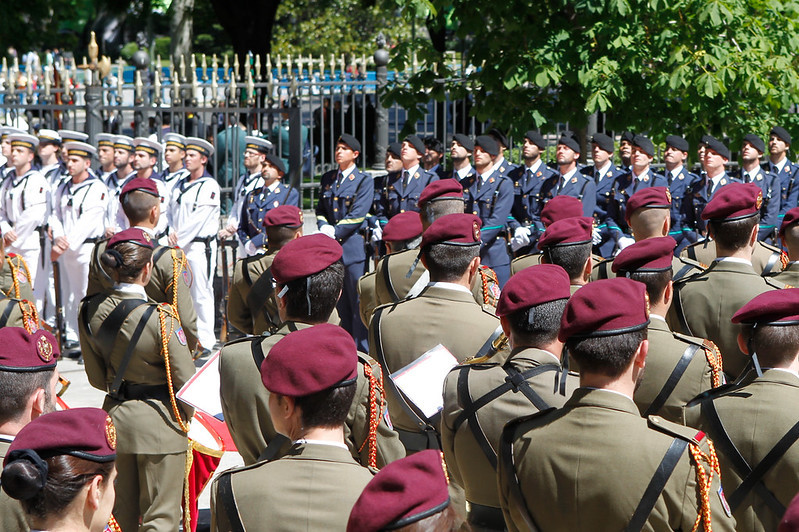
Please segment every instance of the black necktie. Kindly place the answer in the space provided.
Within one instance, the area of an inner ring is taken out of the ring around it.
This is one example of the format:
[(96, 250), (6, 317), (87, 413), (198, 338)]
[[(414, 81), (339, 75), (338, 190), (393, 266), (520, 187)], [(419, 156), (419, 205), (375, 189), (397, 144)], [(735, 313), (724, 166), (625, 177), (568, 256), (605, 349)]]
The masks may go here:
[(410, 178), (409, 172), (405, 169), (403, 172), (403, 178), (402, 182), (403, 184), (403, 188), (405, 188), (408, 186)]

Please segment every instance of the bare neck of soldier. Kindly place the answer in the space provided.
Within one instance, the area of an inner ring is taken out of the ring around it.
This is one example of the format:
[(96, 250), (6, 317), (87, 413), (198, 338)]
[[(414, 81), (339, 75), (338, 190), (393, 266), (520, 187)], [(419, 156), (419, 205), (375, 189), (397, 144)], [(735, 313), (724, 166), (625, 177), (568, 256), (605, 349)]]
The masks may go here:
[(169, 173), (172, 174), (184, 169), (185, 167), (183, 159), (179, 159), (179, 160), (169, 164), (168, 169)]
[(132, 165), (128, 164), (127, 165), (117, 168), (118, 173), (118, 177), (121, 178), (127, 177), (133, 170)]
[[(720, 246), (716, 239), (713, 240), (716, 248), (716, 258), (739, 258), (751, 262), (754, 249), (757, 244), (758, 228), (758, 224), (755, 224), (747, 244), (737, 249), (730, 249)], [(711, 239), (713, 237), (712, 232), (710, 232)]]
[(89, 176), (89, 174), (88, 170), (85, 170), (79, 174), (75, 175), (72, 176), (72, 183), (77, 185), (87, 180)]
[(15, 166), (15, 169), (17, 177), (19, 177), (23, 176), (28, 173), (31, 169), (31, 165), (29, 161), (19, 166)]
[(749, 173), (759, 168), (760, 164), (760, 158), (742, 158), (741, 166), (745, 173)]
[(152, 167), (147, 167), (149, 168), (142, 168), (144, 169), (137, 170), (137, 174), (136, 176), (137, 178), (141, 178), (148, 179), (152, 177), (153, 171)]
[(469, 156), (461, 158), (455, 158), (451, 159), (453, 168), (456, 171), (461, 170), (470, 166), (471, 164)]
[(198, 179), (204, 175), (205, 173), (205, 165), (200, 165), (198, 168), (189, 174), (189, 181), (192, 182)]
[[(42, 167), (46, 167), (60, 163), (55, 151), (44, 156), (42, 156), (40, 152), (40, 156), (42, 163)], [(113, 170), (113, 165), (112, 168)]]
[(643, 375), (646, 356), (648, 349), (648, 340), (643, 340), (633, 355), (631, 360), (627, 367), (620, 373), (616, 375), (608, 375), (613, 372), (608, 370), (608, 373), (596, 373), (588, 372), (581, 368), (580, 379), (580, 387), (596, 388), (612, 391), (623, 394), (632, 399), (634, 393), (638, 382)]
[(476, 159), (475, 164), (475, 169), (479, 175), (483, 176), (482, 175), (487, 172), (492, 168), (493, 168), (493, 161), (490, 159), (488, 159), (489, 162), (485, 164), (481, 164), (479, 167)]

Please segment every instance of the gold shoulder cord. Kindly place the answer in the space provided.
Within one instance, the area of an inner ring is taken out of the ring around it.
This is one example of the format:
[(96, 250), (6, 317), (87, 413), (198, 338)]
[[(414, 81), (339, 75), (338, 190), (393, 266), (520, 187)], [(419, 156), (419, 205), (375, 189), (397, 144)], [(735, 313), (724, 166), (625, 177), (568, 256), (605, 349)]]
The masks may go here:
[[(161, 338), (161, 350), (164, 361), (171, 406), (175, 417), (180, 427), (185, 433), (189, 433), (189, 424), (182, 419), (177, 403), (173, 386), (173, 381), (168, 349), (169, 339), (175, 330), (174, 326), (176, 317), (176, 312), (170, 304), (161, 303), (157, 305)], [(169, 324), (169, 331), (167, 331), (166, 317), (171, 318)]]
[(32, 334), (34, 332), (39, 329), (39, 316), (34, 303), (24, 299), (20, 299), (18, 303), (23, 319), (23, 326), (27, 332)]
[[(689, 449), (694, 462), (696, 466), (697, 478), (697, 486), (700, 503), (700, 509), (691, 532), (695, 532), (700, 529), (700, 525), (705, 532), (711, 532), (712, 528), (711, 510), (710, 503), (710, 493), (714, 474), (718, 475), (719, 481), (721, 477), (720, 469), (713, 443), (708, 438), (708, 454), (703, 453), (697, 444), (693, 443), (689, 444)], [(710, 469), (709, 474), (705, 469), (703, 462), (708, 464)]]
[(716, 388), (722, 385), (723, 381), (723, 376), (722, 357), (719, 349), (712, 341), (705, 339), (703, 342), (703, 349), (705, 350), (707, 361), (711, 368), (712, 378), (712, 387)]
[[(25, 276), (29, 284), (31, 284), (31, 279), (29, 270), (27, 264), (20, 255), (16, 255), (12, 256), (7, 256), (8, 262), (12, 277), (13, 297), (17, 299), (21, 299), (19, 284), (19, 280), (17, 275), (21, 267), (24, 271)], [(10, 296), (12, 294), (6, 294)]]
[(364, 374), (367, 378), (369, 382), (369, 401), (370, 405), (369, 420), (369, 429), (367, 438), (358, 450), (359, 454), (367, 443), (369, 444), (369, 451), (368, 466), (377, 470), (377, 432), (380, 419), (383, 414), (383, 407), (385, 400), (385, 391), (382, 385), (382, 373), (378, 366), (378, 375), (375, 375), (370, 364), (367, 362), (363, 364), (364, 368)]
[[(172, 300), (171, 304), (175, 310), (176, 314), (180, 320), (179, 314), (177, 311), (178, 307), (177, 284), (180, 273), (187, 261), (185, 254), (181, 252), (179, 257), (178, 254), (178, 250), (171, 247), (170, 252), (172, 260), (172, 284), (171, 282), (172, 290)], [(167, 289), (169, 289), (168, 285)]]
[(781, 251), (780, 254), (780, 259), (782, 267), (783, 270), (787, 267), (790, 260), (787, 254), (783, 251)]

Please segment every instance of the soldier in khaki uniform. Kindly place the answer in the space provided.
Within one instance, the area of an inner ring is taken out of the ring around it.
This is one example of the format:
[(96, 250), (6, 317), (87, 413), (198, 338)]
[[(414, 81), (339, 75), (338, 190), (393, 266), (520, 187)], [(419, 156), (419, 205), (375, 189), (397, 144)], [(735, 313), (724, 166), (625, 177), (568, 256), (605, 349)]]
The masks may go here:
[(702, 214), (715, 241), (718, 258), (703, 272), (675, 284), (674, 306), (681, 332), (713, 341), (721, 351), (725, 372), (734, 379), (741, 373), (749, 359), (740, 349), (736, 341), (737, 328), (729, 321), (732, 315), (745, 303), (758, 294), (785, 286), (778, 282), (758, 275), (752, 267), (750, 259), (757, 240), (759, 214), (762, 198), (761, 188), (754, 184), (731, 183), (720, 189), (706, 206)]
[[(382, 230), (382, 239), (386, 246), (387, 257), (407, 250), (416, 250), (419, 246), (423, 229), (421, 219), (417, 211), (406, 211), (391, 218)], [(360, 312), (362, 321), (368, 327), (373, 311), (378, 305), (376, 293), (376, 280), (377, 270), (363, 276), (359, 281), (358, 286)], [(384, 267), (379, 270), (383, 277), (383, 288), (387, 287), (391, 283), (390, 279), (386, 280), (384, 276), (390, 272)], [(407, 254), (408, 258), (413, 254)]]
[[(145, 289), (149, 298), (157, 303), (169, 303), (175, 307), (190, 348), (193, 352), (197, 344), (197, 332), (196, 313), (190, 291), (192, 280), (192, 274), (183, 251), (179, 249), (156, 244), (153, 253), (153, 268), (150, 280)], [(156, 242), (156, 227), (161, 216), (159, 191), (152, 179), (131, 178), (124, 186), (119, 195), (121, 207), (131, 226), (140, 229), (148, 234)], [(92, 252), (89, 270), (87, 295), (112, 291), (114, 284), (113, 275), (102, 265), (101, 257), (107, 247), (107, 240), (103, 239), (96, 244)]]
[(787, 212), (782, 221), (779, 231), (779, 236), (783, 245), (787, 248), (788, 261), (783, 271), (775, 276), (776, 280), (787, 284), (793, 287), (799, 286), (799, 207), (795, 207)]
[(743, 385), (710, 392), (693, 403), (686, 411), (686, 422), (706, 432), (715, 442), (722, 470), (722, 484), (740, 531), (770, 531), (776, 529), (791, 500), (799, 489), (799, 417), (794, 406), (799, 400), (799, 288), (761, 293), (745, 305), (733, 316), (732, 322), (743, 325), (738, 339), (741, 349), (760, 362), (748, 375)]
[(622, 277), (589, 283), (570, 298), (563, 315), (559, 338), (581, 367), (580, 386), (562, 408), (544, 411), (510, 423), (503, 431), (498, 474), (501, 507), (509, 530), (559, 530), (599, 532), (625, 530), (695, 530), (695, 522), (703, 530), (734, 530), (735, 520), (724, 511), (724, 494), (720, 488), (718, 464), (712, 446), (703, 433), (656, 417), (642, 418), (631, 396), (646, 364), (648, 345), (646, 328), (649, 321), (645, 285)]
[[(50, 333), (41, 330), (32, 334), (19, 327), (2, 327), (0, 331), (0, 464), (7, 455), (8, 449), (18, 432), (26, 425), (43, 414), (54, 411), (56, 407), (56, 390), (59, 379), (56, 367), (57, 359), (60, 354), (57, 341)], [(28, 532), (29, 528), (23, 511), (19, 502), (10, 498), (5, 491), (0, 490), (0, 529), (4, 532)]]
[(451, 481), (464, 487), (469, 510), (468, 521), (474, 530), (504, 530), (505, 525), (500, 506), (496, 482), (497, 451), (503, 427), (508, 421), (552, 406), (561, 407), (577, 386), (577, 376), (563, 372), (561, 364), (562, 344), (556, 339), (562, 314), (570, 294), (569, 278), (565, 271), (557, 265), (543, 264), (532, 266), (513, 276), (503, 289), (497, 309), (504, 332), (512, 348), (507, 360), (462, 365), (453, 369), (445, 379), (441, 431), (443, 451)]
[[(556, 196), (546, 203), (541, 212), (541, 222), (545, 228), (557, 221), (567, 218), (582, 217), (583, 208), (581, 201), (574, 197), (565, 195), (561, 196)], [(511, 264), (511, 269), (512, 275), (530, 266), (541, 263), (542, 253), (538, 251), (536, 252), (521, 256), (513, 260)], [(592, 254), (592, 263), (596, 264), (604, 259), (596, 255)]]
[(549, 225), (540, 239), (538, 245), (542, 252), (541, 262), (545, 264), (554, 264), (564, 268), (570, 279), (570, 290), (572, 294), (589, 282), (592, 266), (592, 229), (593, 219), (588, 217), (574, 217), (560, 220)]
[[(379, 361), (386, 377), (409, 364), (440, 343), (460, 362), (489, 353), (502, 331), (497, 318), (476, 304), (470, 290), (477, 278), (479, 266), (480, 218), (470, 214), (451, 214), (436, 220), (424, 231), (419, 255), (430, 276), (430, 281), (418, 296), (377, 308), (369, 325), (371, 354)], [(419, 417), (391, 381), (387, 380), (386, 395), (392, 420), (406, 449), (410, 452), (439, 447), (436, 421)]]
[(114, 514), (123, 530), (157, 531), (178, 529), (181, 515), (181, 500), (188, 442), (188, 424), (193, 413), (175, 398), (175, 393), (194, 373), (195, 369), (185, 334), (171, 305), (150, 303), (145, 289), (152, 271), (153, 238), (142, 229), (132, 228), (113, 235), (101, 257), (104, 268), (111, 273), (115, 281), (114, 290), (84, 299), (79, 312), (81, 348), (90, 385), (107, 392), (103, 407), (113, 420), (118, 432), (116, 498)]
[(269, 270), (275, 255), (285, 244), (303, 234), (303, 218), (302, 211), (294, 205), (282, 205), (267, 212), (263, 219), (268, 245), (266, 252), (237, 261), (235, 265), (228, 303), (228, 318), (233, 325), (243, 333), (259, 335), (266, 331), (273, 332), (280, 328), (281, 324), (273, 294), (274, 288)]
[[(671, 216), (672, 198), (668, 187), (649, 187), (638, 191), (630, 197), (626, 209), (626, 220), (633, 233), (636, 243), (651, 238), (661, 238), (669, 235), (671, 228)], [(673, 282), (704, 271), (706, 267), (691, 259), (681, 256), (674, 256), (672, 260)], [(610, 278), (614, 276), (613, 263), (614, 259), (610, 258), (595, 264), (591, 276), (591, 280)]]
[[(423, 264), (416, 261), (418, 249), (413, 248), (387, 255), (377, 264), (374, 275), (376, 300), (377, 306), (398, 301), (412, 295), (417, 295), (429, 283), (429, 276)], [(427, 228), (437, 219), (448, 214), (464, 213), (463, 188), (456, 179), (442, 179), (431, 183), (423, 190), (418, 201), (423, 229)], [(472, 292), (476, 301), (485, 309), (492, 312), (496, 305), (500, 290), (496, 275), (488, 266), (481, 265), (478, 273), (479, 279), (472, 287)]]
[[(248, 466), (265, 456), (275, 457), (280, 453), (283, 439), (278, 437), (268, 409), (269, 393), (260, 382), (258, 373), (259, 361), (269, 356), (270, 350), (279, 340), (293, 331), (305, 329), (327, 322), (334, 309), (343, 285), (342, 249), (338, 243), (320, 234), (314, 234), (290, 241), (275, 255), (271, 267), (271, 275), (277, 283), (277, 308), (282, 326), (273, 335), (243, 338), (226, 344), (221, 351), (219, 364), (221, 401), (224, 417), (237, 448)], [(379, 390), (381, 383), (380, 369), (376, 362), (366, 355), (359, 354), (356, 395), (345, 423), (345, 440), (353, 457), (362, 464), (380, 467), (404, 455), (404, 451), (395, 432), (388, 426), (382, 415), (386, 407)]]
[(22, 256), (10, 253), (4, 255), (0, 255), (0, 286), (0, 291), (7, 296), (17, 299), (24, 299), (33, 302), (35, 302), (29, 269), (27, 264)]
[(269, 410), (276, 430), (292, 442), (288, 454), (277, 460), (261, 462), (221, 473), (212, 486), (212, 530), (221, 532), (241, 530), (293, 531), (344, 530), (355, 501), (372, 478), (372, 473), (353, 459), (345, 442), (344, 422), (354, 398), (359, 371), (356, 345), (347, 332), (333, 324), (322, 324), (289, 333), (275, 344), (261, 366), (260, 373), (263, 384), (270, 393)]
[(682, 423), (683, 417), (682, 409), (692, 398), (705, 391), (720, 386), (724, 381), (721, 357), (717, 347), (708, 340), (686, 336), (671, 331), (665, 318), (673, 298), (672, 269), (673, 253), (678, 244), (671, 236), (641, 240), (623, 250), (613, 260), (613, 271), (620, 276), (627, 277), (645, 284), (650, 305), (650, 322), (648, 328), (649, 350), (647, 356), (647, 368), (633, 398), (643, 416), (657, 415), (676, 423)]

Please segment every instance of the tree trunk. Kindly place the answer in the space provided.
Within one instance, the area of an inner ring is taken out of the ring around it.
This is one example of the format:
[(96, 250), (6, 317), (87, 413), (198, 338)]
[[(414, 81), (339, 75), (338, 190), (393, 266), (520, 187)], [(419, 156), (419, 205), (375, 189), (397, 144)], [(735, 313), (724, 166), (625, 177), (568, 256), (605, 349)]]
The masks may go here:
[(170, 21), (171, 43), (171, 54), (173, 58), (186, 57), (187, 63), (192, 52), (192, 33), (193, 19), (192, 14), (194, 7), (195, 0), (174, 0), (171, 6), (172, 10), (172, 16)]

